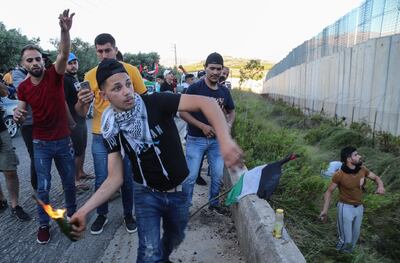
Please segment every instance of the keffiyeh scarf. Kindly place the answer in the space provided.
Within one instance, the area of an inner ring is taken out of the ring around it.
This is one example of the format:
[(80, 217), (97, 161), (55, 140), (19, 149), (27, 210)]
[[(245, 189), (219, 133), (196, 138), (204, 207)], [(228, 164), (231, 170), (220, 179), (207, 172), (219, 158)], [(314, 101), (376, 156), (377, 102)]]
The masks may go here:
[[(110, 106), (102, 113), (101, 130), (103, 136), (109, 145), (113, 146), (117, 145), (116, 136), (121, 132), (133, 150), (135, 151), (139, 167), (142, 177), (144, 185), (147, 185), (141, 167), (139, 155), (146, 150), (153, 146), (163, 171), (163, 173), (168, 179), (168, 174), (163, 165), (159, 155), (161, 154), (160, 149), (154, 145), (150, 132), (148, 121), (147, 111), (143, 100), (136, 92), (134, 95), (134, 107), (130, 110), (122, 112), (117, 112)], [(121, 143), (121, 151), (123, 151), (123, 147)]]

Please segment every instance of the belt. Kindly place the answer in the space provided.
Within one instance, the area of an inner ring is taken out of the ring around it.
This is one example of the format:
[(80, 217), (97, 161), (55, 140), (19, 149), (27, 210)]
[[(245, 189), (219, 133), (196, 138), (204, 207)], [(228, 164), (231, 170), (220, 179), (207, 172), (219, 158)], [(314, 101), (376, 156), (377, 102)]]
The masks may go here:
[(347, 205), (354, 206), (352, 207), (356, 208), (362, 205), (363, 204), (349, 204), (342, 202), (338, 201), (341, 203)]
[(152, 188), (148, 188), (150, 189), (154, 192), (169, 193), (177, 192), (181, 192), (182, 190), (182, 185), (179, 185), (169, 190), (160, 190)]

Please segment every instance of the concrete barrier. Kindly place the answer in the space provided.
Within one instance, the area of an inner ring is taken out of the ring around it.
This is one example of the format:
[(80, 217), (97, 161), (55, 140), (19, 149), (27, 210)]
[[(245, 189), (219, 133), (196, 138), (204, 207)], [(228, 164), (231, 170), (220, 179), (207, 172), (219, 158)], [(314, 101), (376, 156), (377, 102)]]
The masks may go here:
[[(282, 239), (277, 239), (272, 236), (272, 232), (275, 219), (275, 215), (274, 211), (266, 201), (257, 197), (256, 195), (248, 195), (240, 200), (240, 202), (232, 205), (232, 210), (241, 250), (247, 262), (252, 263), (265, 263), (272, 262), (276, 263), (285, 262), (290, 262), (301, 263), (306, 261), (302, 254), (284, 228)], [(243, 171), (231, 171), (225, 170), (224, 181), (226, 186), (230, 187), (237, 182)]]

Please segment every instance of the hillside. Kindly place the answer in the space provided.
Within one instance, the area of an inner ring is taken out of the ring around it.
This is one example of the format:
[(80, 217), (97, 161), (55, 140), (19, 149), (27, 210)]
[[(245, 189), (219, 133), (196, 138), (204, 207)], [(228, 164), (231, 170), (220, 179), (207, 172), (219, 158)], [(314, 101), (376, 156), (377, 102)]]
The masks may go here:
[[(231, 69), (231, 77), (239, 77), (239, 72), (240, 68), (242, 68), (251, 60), (249, 59), (239, 58), (235, 58), (230, 56), (226, 56), (225, 58), (224, 56), (224, 64)], [(185, 69), (189, 72), (198, 71), (204, 69), (204, 65), (205, 61), (204, 60), (197, 63), (191, 64), (183, 65)], [(261, 62), (264, 67), (266, 71), (270, 70), (271, 68), (274, 64), (268, 61), (266, 61), (262, 60)]]

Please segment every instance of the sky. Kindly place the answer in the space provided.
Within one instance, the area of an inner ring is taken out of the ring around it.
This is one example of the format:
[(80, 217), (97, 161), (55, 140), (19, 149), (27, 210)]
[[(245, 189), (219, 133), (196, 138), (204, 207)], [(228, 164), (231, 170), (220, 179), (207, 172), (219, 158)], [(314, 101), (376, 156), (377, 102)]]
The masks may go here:
[(174, 44), (176, 48), (178, 64), (185, 64), (205, 59), (211, 52), (217, 52), (225, 56), (262, 59), (273, 62), (277, 62), (285, 57), (292, 49), (321, 32), (323, 28), (333, 23), (348, 12), (361, 4), (363, 0), (265, 0), (203, 0), (199, 1), (189, 0), (150, 0), (146, 1), (128, 0), (34, 0), (36, 1), (24, 0), (20, 1), (6, 1), (7, 12), (2, 12), (0, 19), (5, 25), (7, 29), (16, 28), (29, 37), (41, 37), (40, 45), (45, 49), (54, 49), (48, 40), (59, 37), (58, 15), (66, 8), (76, 13), (71, 31), (71, 38), (79, 37), (84, 41), (92, 43), (97, 35), (105, 32), (110, 33), (115, 37), (117, 46), (122, 53), (157, 52), (161, 57), (161, 65), (172, 65), (174, 61)]

